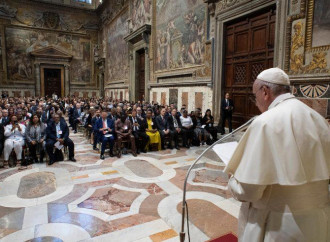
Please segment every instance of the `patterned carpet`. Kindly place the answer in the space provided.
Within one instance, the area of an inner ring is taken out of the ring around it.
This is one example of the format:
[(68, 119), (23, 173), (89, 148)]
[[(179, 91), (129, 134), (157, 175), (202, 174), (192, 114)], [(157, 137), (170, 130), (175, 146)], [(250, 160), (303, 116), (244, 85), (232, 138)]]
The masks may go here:
[[(71, 135), (75, 145), (75, 150), (77, 162), (60, 162), (50, 166), (43, 164), (36, 164), (29, 166), (27, 170), (20, 171), (15, 168), (0, 171), (0, 241), (140, 241), (179, 241), (179, 234), (181, 227), (181, 207), (183, 182), (188, 168), (199, 154), (204, 150), (206, 146), (178, 150), (168, 150), (157, 152), (151, 152), (134, 157), (130, 154), (124, 155), (119, 159), (106, 156), (106, 160), (100, 160), (98, 154), (80, 133)], [(227, 189), (227, 175), (222, 172), (224, 164), (215, 161), (217, 156), (212, 152), (208, 152), (199, 165), (193, 171), (188, 180), (188, 187), (187, 200), (189, 211), (190, 231), (191, 241), (237, 241), (237, 220), (240, 204), (232, 198)]]

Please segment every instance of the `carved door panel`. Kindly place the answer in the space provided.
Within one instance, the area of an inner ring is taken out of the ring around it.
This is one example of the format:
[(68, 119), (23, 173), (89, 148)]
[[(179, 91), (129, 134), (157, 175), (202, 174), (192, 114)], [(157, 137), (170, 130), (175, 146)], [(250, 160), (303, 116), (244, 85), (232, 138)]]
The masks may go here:
[(45, 95), (52, 96), (53, 92), (54, 93), (59, 97), (61, 97), (61, 70), (59, 69), (45, 69), (44, 71), (45, 89)]
[(137, 96), (138, 100), (140, 100), (144, 99), (145, 91), (145, 51), (143, 50), (138, 52), (138, 61), (137, 78), (137, 91), (138, 95)]
[(253, 15), (236, 20), (226, 25), (225, 44), (225, 76), (224, 80), (225, 92), (229, 93), (233, 100), (235, 108), (233, 115), (233, 126), (236, 127), (242, 124), (252, 117), (260, 113), (253, 101), (252, 85), (257, 76), (262, 70), (273, 67), (274, 45), (276, 11), (272, 8), (255, 13)]

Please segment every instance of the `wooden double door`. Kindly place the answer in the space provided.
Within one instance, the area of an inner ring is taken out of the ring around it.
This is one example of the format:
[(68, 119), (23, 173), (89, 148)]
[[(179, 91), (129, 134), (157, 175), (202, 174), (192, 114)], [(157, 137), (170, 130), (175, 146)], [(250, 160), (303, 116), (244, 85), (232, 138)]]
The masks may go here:
[(54, 93), (59, 97), (61, 97), (62, 90), (61, 81), (61, 69), (46, 69), (45, 67), (44, 72), (45, 91), (44, 89), (45, 96), (53, 97), (52, 96), (53, 92)]
[(225, 52), (224, 91), (223, 95), (228, 92), (233, 100), (234, 104), (233, 121), (233, 126), (237, 127), (256, 115), (260, 113), (253, 101), (252, 85), (259, 73), (263, 70), (273, 67), (275, 28), (275, 24), (276, 14), (275, 7), (258, 12), (252, 15), (236, 20), (230, 23), (225, 26)]

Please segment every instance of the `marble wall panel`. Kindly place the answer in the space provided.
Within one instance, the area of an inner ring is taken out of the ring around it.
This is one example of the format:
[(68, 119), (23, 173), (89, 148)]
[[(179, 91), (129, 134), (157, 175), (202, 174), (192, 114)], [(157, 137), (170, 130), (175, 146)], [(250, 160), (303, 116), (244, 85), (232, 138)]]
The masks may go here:
[(173, 104), (172, 103), (176, 105), (177, 105), (178, 101), (178, 89), (170, 89), (169, 92), (169, 104)]
[(188, 103), (188, 92), (182, 92), (182, 105), (186, 105), (187, 107)]
[(203, 93), (201, 92), (195, 92), (195, 107), (198, 108), (202, 108), (203, 106)]
[(161, 103), (160, 101), (161, 105), (169, 104), (168, 103), (168, 102), (166, 98), (166, 92), (161, 92)]
[(153, 102), (157, 102), (157, 92), (153, 92), (152, 95), (152, 100)]

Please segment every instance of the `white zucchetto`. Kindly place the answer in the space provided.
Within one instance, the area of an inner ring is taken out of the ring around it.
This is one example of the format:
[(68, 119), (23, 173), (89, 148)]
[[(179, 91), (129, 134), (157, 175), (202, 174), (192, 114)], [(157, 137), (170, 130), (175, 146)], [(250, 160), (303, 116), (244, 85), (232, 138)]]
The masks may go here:
[(284, 71), (279, 68), (275, 67), (277, 68), (273, 68), (267, 69), (261, 72), (257, 77), (259, 80), (275, 84), (282, 85), (290, 85), (290, 81), (288, 76)]

